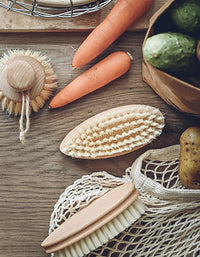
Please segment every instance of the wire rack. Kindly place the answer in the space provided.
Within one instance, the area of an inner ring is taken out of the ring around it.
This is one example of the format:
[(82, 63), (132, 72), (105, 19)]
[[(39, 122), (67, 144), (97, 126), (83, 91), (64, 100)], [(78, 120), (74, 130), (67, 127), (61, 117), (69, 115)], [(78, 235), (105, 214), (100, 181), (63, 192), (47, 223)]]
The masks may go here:
[(45, 6), (40, 4), (41, 3), (37, 3), (37, 0), (33, 0), (32, 2), (19, 1), (15, 0), (2, 0), (4, 1), (0, 1), (0, 7), (6, 8), (9, 11), (13, 11), (22, 14), (30, 16), (49, 18), (57, 18), (55, 17), (64, 18), (70, 18), (79, 16), (88, 13), (94, 12), (99, 10), (105, 6), (110, 2), (113, 0), (95, 0), (91, 3), (78, 6), (74, 6), (73, 4), (73, 0), (70, 0), (70, 6), (66, 7)]

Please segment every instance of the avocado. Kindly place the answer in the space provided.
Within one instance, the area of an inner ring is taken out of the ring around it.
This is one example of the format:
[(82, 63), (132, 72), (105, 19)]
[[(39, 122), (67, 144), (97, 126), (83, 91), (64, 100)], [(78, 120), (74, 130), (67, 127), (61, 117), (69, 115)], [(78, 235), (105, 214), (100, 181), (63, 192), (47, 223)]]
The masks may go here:
[(200, 35), (200, 0), (190, 0), (180, 1), (180, 0), (175, 2), (175, 4), (171, 7), (170, 11), (170, 15), (173, 22), (178, 29), (180, 29), (180, 32), (198, 35)]
[(190, 36), (181, 33), (171, 32), (167, 32), (165, 33), (160, 33), (152, 36), (147, 39), (143, 47), (143, 54), (146, 60), (153, 66), (157, 68), (173, 74), (178, 73), (183, 74), (189, 74), (195, 70), (196, 70), (196, 64), (197, 60), (196, 53), (197, 43), (196, 39)]

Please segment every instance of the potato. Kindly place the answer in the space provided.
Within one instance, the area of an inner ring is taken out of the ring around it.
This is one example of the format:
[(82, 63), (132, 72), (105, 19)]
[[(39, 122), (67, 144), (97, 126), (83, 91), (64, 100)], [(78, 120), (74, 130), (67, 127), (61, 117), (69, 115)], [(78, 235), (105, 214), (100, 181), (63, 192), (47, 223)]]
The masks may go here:
[(191, 127), (189, 128), (183, 132), (180, 138), (180, 150), (179, 169), (178, 174), (181, 181), (184, 186), (193, 189), (200, 189), (200, 127)]
[(197, 46), (197, 57), (200, 63), (200, 39)]

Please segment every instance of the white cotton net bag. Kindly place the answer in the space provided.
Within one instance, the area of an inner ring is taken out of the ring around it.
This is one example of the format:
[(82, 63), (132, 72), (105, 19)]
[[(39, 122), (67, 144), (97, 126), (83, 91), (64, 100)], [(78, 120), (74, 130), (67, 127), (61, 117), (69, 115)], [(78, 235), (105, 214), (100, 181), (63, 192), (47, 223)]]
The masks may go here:
[(65, 190), (60, 196), (57, 202), (54, 207), (54, 210), (51, 216), (49, 232), (50, 233), (56, 229), (60, 225), (68, 218), (72, 216), (77, 212), (88, 205), (89, 203), (103, 195), (110, 190), (126, 182), (129, 182), (131, 179), (127, 177), (123, 178), (118, 178), (111, 175), (106, 172), (95, 172), (89, 175), (85, 175), (79, 179), (75, 181), (72, 185), (68, 186)]
[(135, 185), (136, 189), (140, 192), (139, 199), (142, 200), (146, 207), (145, 213), (135, 222), (128, 228), (113, 239), (88, 254), (88, 257), (104, 256), (113, 257), (132, 257), (136, 256), (143, 257), (159, 256), (174, 257), (195, 257), (200, 256), (200, 190), (193, 190), (187, 189), (182, 186), (178, 176), (178, 170), (180, 147), (179, 145), (156, 150), (149, 150), (139, 157), (126, 171), (124, 176), (120, 178), (110, 175), (106, 172), (97, 172), (84, 176), (65, 189), (55, 206), (51, 216), (49, 234), (53, 231), (68, 218), (87, 205), (92, 201), (117, 186), (124, 183), (132, 181)]

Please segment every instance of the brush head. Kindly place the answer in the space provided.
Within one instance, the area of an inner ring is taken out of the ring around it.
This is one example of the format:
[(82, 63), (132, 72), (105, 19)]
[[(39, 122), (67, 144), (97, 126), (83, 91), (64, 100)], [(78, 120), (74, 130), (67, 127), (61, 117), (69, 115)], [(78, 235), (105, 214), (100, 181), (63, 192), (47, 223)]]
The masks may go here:
[(13, 114), (16, 116), (21, 114), (22, 93), (28, 94), (30, 98), (30, 106), (32, 110), (36, 112), (43, 107), (45, 102), (49, 97), (53, 89), (57, 86), (56, 81), (56, 77), (52, 68), (46, 57), (42, 55), (38, 52), (33, 52), (29, 50), (9, 50), (0, 60), (0, 78), (1, 82), (0, 87), (0, 99), (2, 103), (2, 108), (7, 110), (9, 114)]
[[(84, 208), (69, 218), (55, 230), (43, 241), (42, 245), (45, 249), (47, 253), (56, 252), (68, 247), (76, 246), (76, 249), (80, 244), (80, 249), (85, 239), (85, 245), (92, 238), (96, 237), (96, 235), (101, 234), (104, 243), (115, 236), (117, 234), (121, 232), (130, 225), (131, 222), (134, 222), (134, 219), (130, 219), (130, 224), (128, 221), (130, 214), (126, 218), (122, 218), (122, 213), (127, 211), (130, 206), (136, 201), (137, 201), (138, 193), (132, 183), (126, 183), (113, 189), (94, 201)], [(112, 226), (114, 226), (118, 223), (113, 221), (119, 216), (118, 224), (123, 220), (125, 220), (126, 225), (121, 225), (118, 229), (118, 225), (113, 230), (115, 231), (113, 235)], [(139, 218), (144, 210), (142, 206), (142, 211), (138, 212), (135, 210), (137, 218)], [(93, 240), (93, 246), (90, 247), (93, 250), (97, 247)], [(97, 239), (99, 237), (97, 236), (96, 240), (101, 242), (101, 238)], [(83, 248), (82, 250), (84, 254), (85, 253)], [(76, 256), (79, 256), (78, 252)]]
[(145, 105), (128, 105), (109, 110), (98, 114), (85, 121), (68, 133), (61, 143), (60, 146), (60, 151), (69, 156), (77, 158), (90, 159), (100, 159), (118, 156), (138, 149), (146, 145), (158, 136), (160, 135), (164, 126), (164, 118), (161, 112), (157, 109), (153, 107)]

